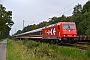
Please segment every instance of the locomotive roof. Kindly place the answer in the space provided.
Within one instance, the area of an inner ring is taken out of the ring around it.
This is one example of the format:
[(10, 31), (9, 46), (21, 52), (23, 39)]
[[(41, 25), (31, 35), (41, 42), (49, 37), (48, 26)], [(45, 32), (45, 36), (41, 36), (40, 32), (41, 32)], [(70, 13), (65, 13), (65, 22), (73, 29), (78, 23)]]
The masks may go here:
[(58, 22), (57, 24), (63, 23), (68, 24), (68, 23), (71, 24), (69, 23), (73, 24), (76, 22)]
[(44, 27), (47, 28), (58, 25), (62, 24), (60, 23), (65, 24), (71, 24), (69, 23), (74, 24), (76, 23), (74, 22), (57, 22), (59, 23), (49, 25), (49, 26)]
[(44, 27), (46, 28), (51, 27), (57, 25), (57, 22), (56, 24), (52, 24), (48, 26)]

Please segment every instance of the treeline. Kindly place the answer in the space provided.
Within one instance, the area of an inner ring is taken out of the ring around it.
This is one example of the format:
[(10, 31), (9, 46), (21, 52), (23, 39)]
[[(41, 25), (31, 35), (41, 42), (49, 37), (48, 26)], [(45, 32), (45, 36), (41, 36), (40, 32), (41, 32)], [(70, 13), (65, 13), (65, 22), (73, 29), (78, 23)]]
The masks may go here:
[(23, 27), (25, 28), (21, 31), (22, 30), (18, 30), (15, 34), (18, 34), (29, 31), (39, 28), (50, 25), (50, 24), (54, 24), (58, 22), (75, 22), (77, 26), (79, 36), (80, 35), (90, 35), (90, 1), (86, 2), (86, 4), (82, 6), (81, 4), (77, 4), (74, 8), (73, 13), (72, 11), (72, 16), (67, 17), (64, 15), (63, 15), (59, 17), (53, 17), (48, 19), (51, 19), (47, 22), (48, 21), (44, 21), (38, 24), (28, 25), (27, 27)]
[(7, 38), (9, 35), (9, 31), (11, 30), (11, 26), (15, 23), (12, 21), (12, 11), (6, 11), (6, 8), (2, 6), (4, 5), (0, 4), (0, 39), (5, 38)]

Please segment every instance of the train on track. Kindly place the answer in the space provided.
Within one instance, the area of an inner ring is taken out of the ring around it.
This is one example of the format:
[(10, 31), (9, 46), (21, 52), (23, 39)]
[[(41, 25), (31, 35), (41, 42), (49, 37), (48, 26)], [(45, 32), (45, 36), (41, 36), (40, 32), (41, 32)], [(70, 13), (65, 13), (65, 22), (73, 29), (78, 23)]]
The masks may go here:
[(78, 40), (84, 38), (80, 36), (80, 38), (78, 35), (76, 26), (75, 22), (59, 22), (55, 24), (54, 24), (44, 27), (40, 28), (30, 31), (16, 35), (14, 36), (18, 39), (28, 39), (37, 40), (38, 41), (39, 40), (53, 43), (76, 43)]

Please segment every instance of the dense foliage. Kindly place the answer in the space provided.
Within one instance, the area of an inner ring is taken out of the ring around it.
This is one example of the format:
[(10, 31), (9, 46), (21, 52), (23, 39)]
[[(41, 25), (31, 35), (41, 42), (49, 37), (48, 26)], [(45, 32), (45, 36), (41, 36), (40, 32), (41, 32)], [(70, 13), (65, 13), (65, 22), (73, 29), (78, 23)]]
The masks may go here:
[(9, 36), (9, 31), (11, 30), (11, 26), (15, 23), (12, 21), (12, 11), (6, 11), (6, 8), (2, 6), (4, 5), (0, 4), (0, 39), (3, 38), (5, 38)]
[(38, 24), (28, 25), (27, 27), (23, 27), (25, 28), (21, 31), (19, 31), (19, 33), (18, 32), (15, 34), (18, 34), (24, 32), (28, 31), (39, 28), (52, 24), (54, 24), (58, 22), (63, 22), (61, 21), (65, 22), (69, 22), (67, 21), (74, 22), (76, 23), (79, 35), (90, 35), (90, 1), (86, 2), (86, 3), (83, 7), (81, 4), (77, 4), (74, 8), (72, 15), (72, 16), (67, 17), (64, 15), (63, 15), (59, 17), (48, 18), (50, 19), (48, 22), (44, 21)]
[(72, 48), (63, 46), (59, 46), (55, 44), (49, 44), (45, 43), (37, 42), (30, 40), (8, 40), (7, 45), (7, 55), (6, 60), (90, 60), (90, 49), (89, 49), (86, 51), (81, 51), (80, 49), (73, 47)]

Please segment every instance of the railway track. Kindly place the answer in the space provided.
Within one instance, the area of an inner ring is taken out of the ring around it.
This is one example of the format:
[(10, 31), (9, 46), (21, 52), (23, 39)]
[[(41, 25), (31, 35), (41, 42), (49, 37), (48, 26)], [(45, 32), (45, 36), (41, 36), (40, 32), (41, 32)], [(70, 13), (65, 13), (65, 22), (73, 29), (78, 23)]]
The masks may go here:
[(90, 43), (88, 42), (77, 42), (76, 44), (68, 45), (68, 47), (70, 47), (74, 48), (74, 47), (79, 49), (84, 52), (88, 50), (88, 48), (90, 45)]
[(82, 50), (87, 50), (90, 45), (90, 43), (88, 42), (78, 42), (76, 45), (76, 47)]
[(90, 45), (90, 43), (88, 42), (78, 42), (75, 44), (64, 44), (59, 46), (64, 46), (72, 48), (77, 48), (84, 52), (88, 50), (88, 48)]

